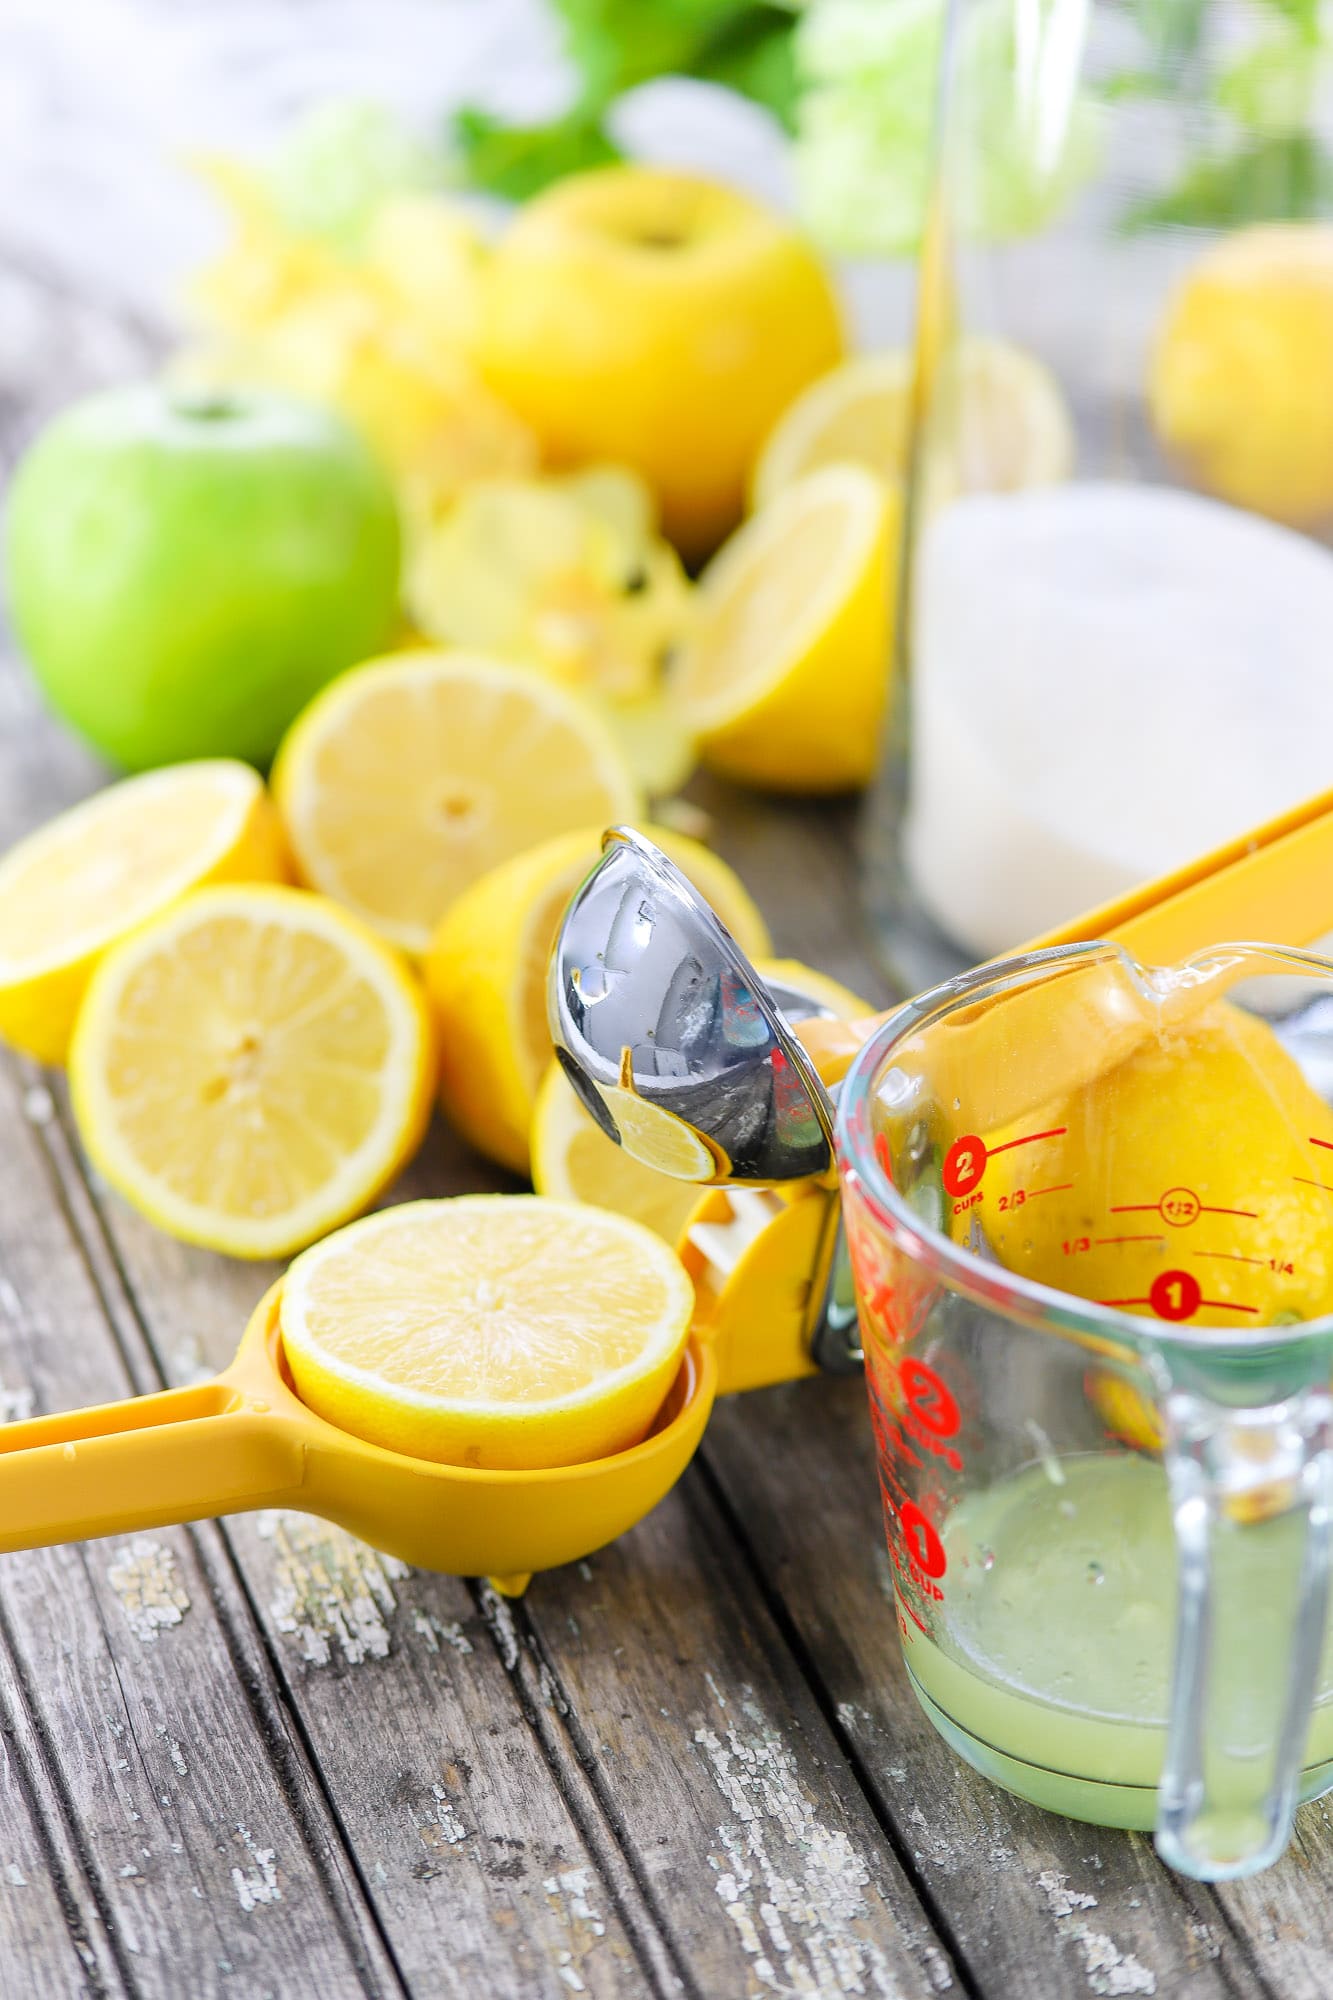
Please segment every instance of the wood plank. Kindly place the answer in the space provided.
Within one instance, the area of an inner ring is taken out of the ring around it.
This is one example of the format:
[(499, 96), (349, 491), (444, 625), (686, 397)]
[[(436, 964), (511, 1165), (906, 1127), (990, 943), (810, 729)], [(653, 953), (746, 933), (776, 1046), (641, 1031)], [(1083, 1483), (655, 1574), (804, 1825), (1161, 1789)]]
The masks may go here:
[(0, 1660), (0, 1993), (117, 1996), (127, 1993), (89, 1885), (73, 1847), (55, 1786), (7, 1648)]
[[(1189, 1996), (1191, 2000), (1263, 1990), (1256, 1978), (1218, 1960), (1228, 1932), (1209, 1894), (1162, 1869), (1146, 1840), (1070, 1822), (1012, 1799), (960, 1764), (921, 1712), (902, 1667), (863, 1390), (858, 1382), (815, 1381), (723, 1401), (703, 1446), (707, 1471), (746, 1530), (759, 1574), (784, 1608), (844, 1744), (859, 1763), (942, 1929), (983, 1989), (1017, 2000), (1100, 1991)], [(1114, 1973), (1118, 1983), (1099, 1989), (1097, 1979)]]
[[(256, 1698), (260, 1652), (210, 1585), (189, 1534), (179, 1531), (122, 1541), (9, 1556), (0, 1565), (0, 1623), (52, 1787), (124, 1975), (143, 1994), (277, 1991), (284, 1977), (306, 1968), (330, 1993), (391, 1993), (399, 1985), (349, 1869), (340, 1866), (336, 1839), (277, 1703)], [(51, 1099), (0, 1064), (0, 1273), (0, 1382), (38, 1411), (122, 1396), (130, 1385), (91, 1276), (56, 1197), (41, 1145)]]
[(666, 1914), (693, 1993), (704, 1996), (768, 1992), (926, 1997), (954, 1987), (957, 1972), (880, 1828), (781, 1636), (762, 1604), (739, 1548), (693, 1471), (643, 1524), (589, 1560), (539, 1577), (515, 1616), (515, 1644), (531, 1645), (536, 1672), (551, 1677), (557, 1708), (653, 1903)]

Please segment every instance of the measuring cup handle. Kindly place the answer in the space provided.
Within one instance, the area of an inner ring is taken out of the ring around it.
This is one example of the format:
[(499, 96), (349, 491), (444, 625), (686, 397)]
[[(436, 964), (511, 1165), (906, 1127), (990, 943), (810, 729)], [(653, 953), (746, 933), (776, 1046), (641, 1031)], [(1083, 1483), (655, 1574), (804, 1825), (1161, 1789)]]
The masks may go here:
[(1256, 1872), (1278, 1859), (1289, 1839), (1317, 1685), (1329, 1593), (1330, 1529), (1333, 1510), (1333, 1402), (1324, 1386), (1313, 1386), (1261, 1409), (1224, 1406), (1192, 1391), (1175, 1390), (1165, 1398), (1166, 1455), (1179, 1565), (1179, 1611), (1165, 1763), (1160, 1787), (1156, 1845), (1168, 1864), (1201, 1880), (1222, 1880)]
[(257, 1507), (298, 1504), (306, 1455), (295, 1425), (222, 1377), (204, 1384), (0, 1426), (0, 1553), (90, 1537), (131, 1532)]

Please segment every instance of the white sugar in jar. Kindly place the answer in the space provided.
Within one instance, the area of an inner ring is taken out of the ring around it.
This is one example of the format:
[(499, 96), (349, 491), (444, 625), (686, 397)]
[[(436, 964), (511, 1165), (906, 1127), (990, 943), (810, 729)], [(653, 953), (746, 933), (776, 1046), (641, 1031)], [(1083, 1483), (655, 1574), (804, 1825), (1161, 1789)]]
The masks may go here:
[(1190, 493), (1128, 484), (1088, 483), (956, 501), (923, 529), (915, 588), (910, 795), (904, 833), (906, 866), (918, 901), (954, 940), (981, 958), (1001, 952), (1333, 785), (1333, 554), (1291, 531)]

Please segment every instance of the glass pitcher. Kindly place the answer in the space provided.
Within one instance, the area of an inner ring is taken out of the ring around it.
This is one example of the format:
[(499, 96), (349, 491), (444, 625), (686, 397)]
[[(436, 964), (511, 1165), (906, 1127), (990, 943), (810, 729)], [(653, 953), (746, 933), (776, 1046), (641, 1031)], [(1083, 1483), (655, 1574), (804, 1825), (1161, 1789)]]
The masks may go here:
[(1333, 618), (1333, 92), (1319, 10), (1298, 0), (941, 0), (937, 142), (919, 261), (915, 434), (903, 615), (888, 758), (866, 831), (871, 912), (905, 992), (1007, 950), (1271, 816), (1327, 782), (1333, 691), (1324, 640)]
[(1150, 1829), (1168, 1863), (1203, 1880), (1242, 1875), (1271, 1863), (1286, 1845), (1295, 1804), (1333, 1787), (1333, 1659), (1327, 1621), (1333, 1447), (1333, 964), (1308, 954), (1255, 946), (1223, 947), (1166, 973), (1147, 971), (1118, 946), (1102, 943), (1027, 954), (957, 977), (899, 1008), (864, 1047), (842, 1088), (837, 1144), (904, 1657), (920, 1703), (953, 1749), (991, 1779), (1039, 1805), (1103, 1825)]

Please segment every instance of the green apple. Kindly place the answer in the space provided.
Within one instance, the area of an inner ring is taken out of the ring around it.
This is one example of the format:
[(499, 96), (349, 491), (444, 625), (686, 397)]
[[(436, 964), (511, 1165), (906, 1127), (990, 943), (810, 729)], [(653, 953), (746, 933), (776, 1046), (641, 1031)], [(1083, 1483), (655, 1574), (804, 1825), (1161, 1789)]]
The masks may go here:
[(382, 648), (394, 625), (399, 577), (399, 526), (393, 493), (367, 449), (330, 411), (257, 391), (192, 396), (149, 382), (96, 395), (66, 410), (40, 437), (18, 468), (9, 503), (5, 555), (10, 608), (21, 645), (52, 705), (108, 759), (133, 770), (196, 757), (234, 756), (264, 765), (293, 717), (337, 672)]

